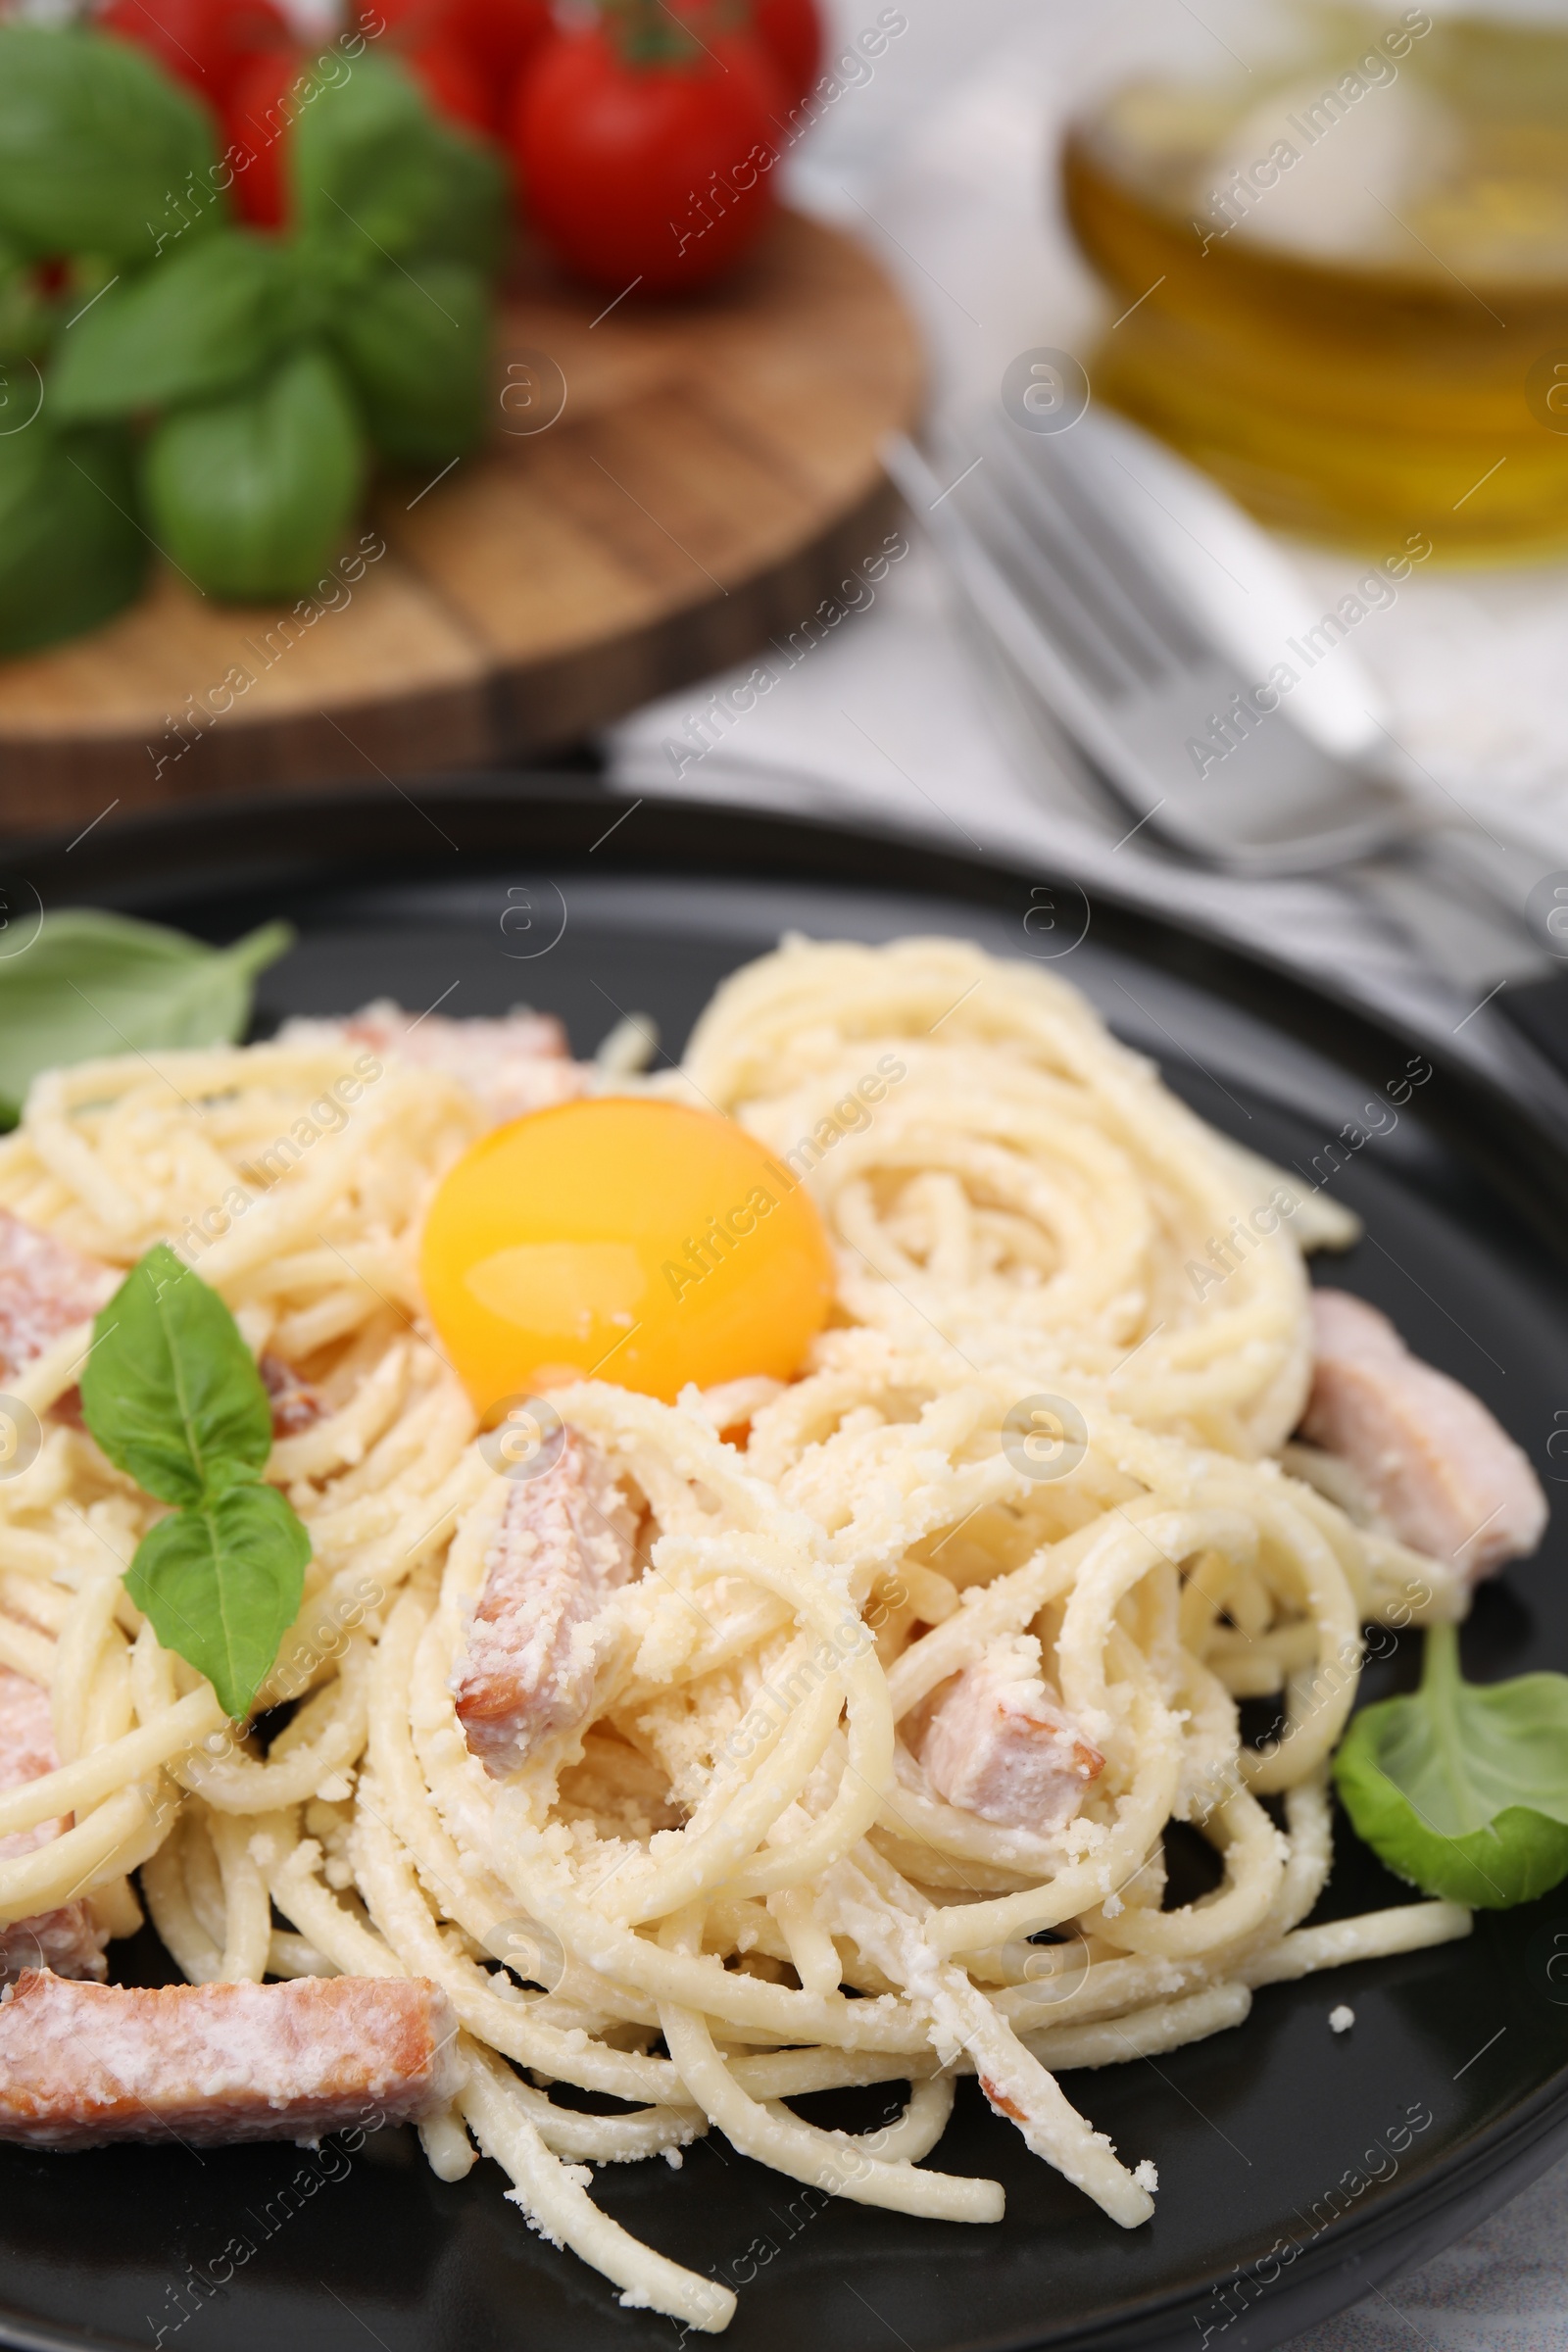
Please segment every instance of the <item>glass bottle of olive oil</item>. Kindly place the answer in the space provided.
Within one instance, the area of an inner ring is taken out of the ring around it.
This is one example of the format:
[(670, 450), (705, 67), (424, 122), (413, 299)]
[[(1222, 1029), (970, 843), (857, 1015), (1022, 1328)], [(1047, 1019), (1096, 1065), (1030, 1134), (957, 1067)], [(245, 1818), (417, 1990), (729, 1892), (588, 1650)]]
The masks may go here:
[(1283, 0), (1244, 21), (1230, 64), (1215, 44), (1196, 74), (1174, 66), (1123, 80), (1073, 123), (1064, 150), (1065, 196), (1073, 230), (1121, 314), (1088, 366), (1097, 392), (1216, 475), (1261, 519), (1304, 535), (1384, 551), (1424, 530), (1439, 562), (1517, 562), (1568, 553), (1568, 6), (1549, 0), (1499, 11), (1479, 0), (1371, 9)]

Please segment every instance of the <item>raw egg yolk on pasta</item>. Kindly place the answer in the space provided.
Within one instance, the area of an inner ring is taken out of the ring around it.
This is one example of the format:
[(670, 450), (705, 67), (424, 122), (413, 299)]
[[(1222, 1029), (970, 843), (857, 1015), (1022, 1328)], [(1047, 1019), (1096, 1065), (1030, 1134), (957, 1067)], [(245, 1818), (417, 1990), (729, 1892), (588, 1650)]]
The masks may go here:
[(704, 1389), (751, 1374), (790, 1378), (828, 1314), (834, 1288), (832, 1255), (821, 1219), (804, 1188), (735, 1121), (672, 1102), (613, 1097), (568, 1102), (516, 1120), (484, 1137), (454, 1166), (437, 1191), (425, 1224), (420, 1260), (425, 1299), (441, 1343), (482, 1415), (505, 1399), (592, 1375), (671, 1402), (689, 1381)]

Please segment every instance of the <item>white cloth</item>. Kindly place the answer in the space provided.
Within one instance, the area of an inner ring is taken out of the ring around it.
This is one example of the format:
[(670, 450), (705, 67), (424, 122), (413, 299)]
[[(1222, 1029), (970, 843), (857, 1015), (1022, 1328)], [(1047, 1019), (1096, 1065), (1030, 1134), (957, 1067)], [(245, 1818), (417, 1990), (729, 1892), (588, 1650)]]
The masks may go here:
[[(979, 677), (956, 636), (933, 557), (918, 542), (879, 584), (859, 578), (860, 607), (808, 652), (771, 649), (751, 664), (646, 707), (612, 731), (609, 745), (612, 776), (628, 791), (681, 795), (899, 826), (960, 850), (998, 854), (1055, 874), (1141, 900), (1157, 910), (1210, 924), (1271, 955), (1285, 950), (1330, 987), (1351, 975), (1365, 998), (1418, 1034), (1464, 1025), (1455, 1043), (1459, 1051), (1489, 1038), (1488, 1016), (1472, 1017), (1476, 1002), (1422, 968), (1408, 947), (1360, 900), (1337, 886), (1311, 881), (1253, 883), (1173, 867), (1041, 802), (1024, 765), (1000, 735)], [(768, 667), (778, 682), (746, 707), (746, 680)]]

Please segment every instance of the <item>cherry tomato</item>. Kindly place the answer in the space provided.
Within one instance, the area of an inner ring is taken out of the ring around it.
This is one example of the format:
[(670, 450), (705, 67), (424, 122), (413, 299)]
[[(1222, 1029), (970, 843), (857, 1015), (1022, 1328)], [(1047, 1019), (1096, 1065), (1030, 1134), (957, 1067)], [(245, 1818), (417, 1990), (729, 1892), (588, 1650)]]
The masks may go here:
[(500, 132), (517, 77), (555, 34), (550, 0), (362, 0), (361, 26), (396, 49), (416, 55), (431, 41), (461, 53), (476, 74), (485, 106), (485, 128)]
[[(294, 85), (308, 80), (317, 52), (297, 50), (257, 60), (240, 80), (224, 112), (223, 124), (235, 172), (230, 195), (241, 218), (255, 227), (277, 228), (287, 225), (289, 133), (301, 102)], [(486, 130), (486, 116), (479, 79), (463, 55), (431, 39), (420, 51), (404, 55), (402, 62), (420, 86), (431, 109), (468, 129)]]
[(497, 108), (478, 68), (464, 49), (450, 38), (433, 36), (398, 48), (396, 53), (420, 85), (433, 110), (447, 120), (487, 137), (495, 132)]
[(707, 46), (692, 38), (688, 54), (646, 61), (622, 49), (613, 33), (598, 26), (557, 37), (520, 80), (512, 119), (511, 143), (528, 218), (552, 249), (581, 276), (617, 294), (635, 284), (644, 295), (694, 290), (737, 263), (767, 223), (775, 205), (772, 175), (785, 112), (782, 86), (769, 58), (752, 42), (720, 35)]
[(772, 59), (785, 89), (788, 110), (796, 108), (811, 88), (817, 76), (823, 49), (823, 27), (816, 0), (752, 0), (752, 26), (754, 37)]
[(519, 75), (555, 37), (555, 23), (549, 0), (449, 0), (446, 36), (465, 49), (496, 94), (496, 120), (499, 126)]
[(223, 126), (234, 170), (230, 195), (239, 216), (255, 227), (277, 228), (283, 224), (287, 209), (285, 160), (288, 128), (298, 104), (289, 104), (289, 92), (305, 74), (308, 62), (303, 52), (297, 50), (257, 60), (239, 79), (224, 111)]
[(95, 20), (101, 28), (149, 51), (170, 72), (221, 111), (240, 79), (259, 58), (290, 48), (295, 38), (285, 14), (270, 0), (111, 0)]

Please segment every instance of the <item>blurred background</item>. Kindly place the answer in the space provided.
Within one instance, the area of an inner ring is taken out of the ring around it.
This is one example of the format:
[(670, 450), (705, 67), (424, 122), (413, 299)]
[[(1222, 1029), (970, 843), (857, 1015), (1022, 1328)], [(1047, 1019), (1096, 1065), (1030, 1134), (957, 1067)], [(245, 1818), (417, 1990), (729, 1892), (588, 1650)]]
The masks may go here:
[[(1439, 821), (1491, 830), (1494, 869), (1516, 868), (1517, 902), (1568, 853), (1568, 571), (1563, 568), (1568, 431), (1568, 17), (1548, 9), (1365, 11), (1314, 6), (1131, 4), (1102, 12), (998, 3), (973, 9), (919, 8), (874, 80), (830, 114), (792, 169), (795, 200), (868, 240), (920, 324), (934, 413), (948, 420), (946, 484), (981, 445), (973, 428), (1021, 354), (1051, 350), (1085, 371), (1063, 402), (1118, 411), (1181, 451), (1265, 526), (1311, 614), (1335, 611), (1371, 568), (1411, 554), (1404, 575), (1362, 596), (1321, 682), (1346, 672), (1345, 702), (1374, 710), (1354, 754), (1399, 779)], [(877, 798), (943, 797), (959, 771), (971, 830), (1028, 764), (952, 632), (935, 566), (921, 544), (858, 629), (858, 660), (839, 646), (681, 779), (750, 783), (770, 760)], [(615, 770), (653, 789), (680, 701), (641, 713), (611, 738)], [(1186, 545), (1185, 597), (1224, 590), (1213, 515)], [(1262, 619), (1251, 659), (1258, 679), (1284, 647)], [(837, 688), (852, 668), (874, 710)]]
[(201, 795), (564, 760), (627, 789), (866, 814), (1182, 907), (1503, 1057), (1568, 1050), (1552, 981), (1568, 935), (1568, 9), (1553, 0), (1353, 7), (1313, 0), (106, 0), (66, 47), (103, 121), (149, 120), (122, 154), (65, 103), (60, 0), (23, 0), (0, 29), (0, 820), (13, 834)]

